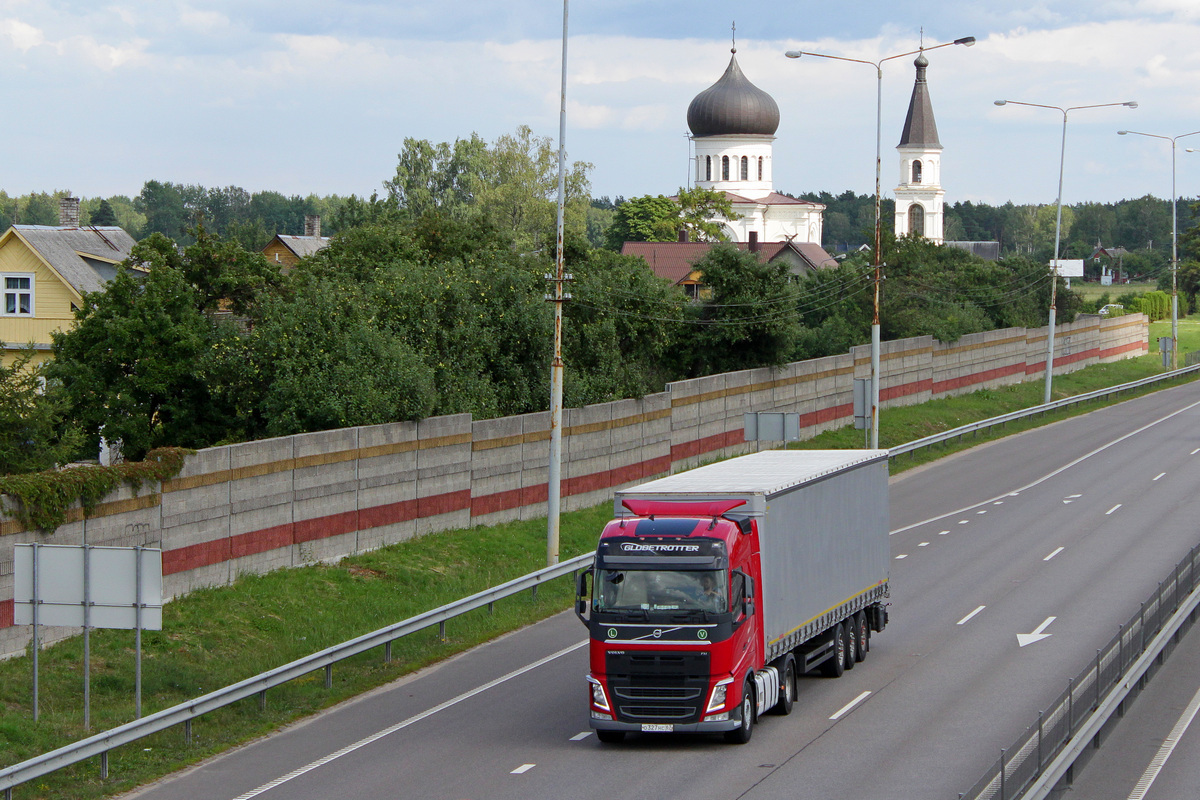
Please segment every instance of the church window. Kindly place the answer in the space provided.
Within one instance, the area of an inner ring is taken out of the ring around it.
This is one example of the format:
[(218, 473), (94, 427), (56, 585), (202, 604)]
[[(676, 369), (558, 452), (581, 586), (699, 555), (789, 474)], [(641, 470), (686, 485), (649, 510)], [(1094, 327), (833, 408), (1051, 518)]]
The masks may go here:
[(743, 182), (749, 180), (749, 162), (747, 156), (741, 156), (740, 173), (740, 178)]
[(912, 162), (912, 175), (911, 182), (915, 184), (922, 182), (922, 163), (919, 159)]
[(712, 181), (712, 156), (706, 156), (705, 159), (706, 166), (705, 167), (705, 181)]
[(908, 213), (909, 223), (909, 233), (918, 236), (925, 236), (925, 209), (919, 204), (915, 203), (910, 206)]
[(722, 156), (722, 180), (726, 181), (730, 180), (730, 165), (728, 156)]
[(763, 178), (763, 163), (764, 159), (760, 156), (758, 159), (758, 181), (762, 182)]

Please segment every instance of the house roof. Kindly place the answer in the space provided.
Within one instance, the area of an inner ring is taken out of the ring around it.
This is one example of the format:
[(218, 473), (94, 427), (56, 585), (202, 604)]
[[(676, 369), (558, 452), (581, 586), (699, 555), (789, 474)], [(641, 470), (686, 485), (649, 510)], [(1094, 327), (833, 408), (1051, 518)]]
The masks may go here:
[[(655, 274), (675, 285), (686, 279), (694, 269), (694, 265), (710, 250), (713, 244), (705, 242), (625, 242), (622, 247), (621, 255), (634, 255), (643, 258)], [(765, 242), (760, 244), (759, 259), (769, 263), (787, 252), (794, 253), (813, 268), (823, 268), (837, 265), (837, 261), (815, 243), (784, 242)], [(732, 243), (740, 250), (749, 251), (749, 242)]]
[(30, 225), (13, 225), (9, 233), (18, 237), (67, 283), (78, 293), (102, 290), (107, 278), (98, 271), (100, 267), (114, 265), (128, 258), (136, 241), (126, 232), (118, 226), (65, 227)]
[(330, 237), (301, 236), (277, 234), (275, 238), (299, 258), (303, 258), (313, 254), (327, 247), (331, 241)]
[(750, 198), (730, 192), (722, 192), (731, 202), (764, 205), (803, 205), (824, 208), (822, 204), (792, 197), (776, 192), (772, 192), (765, 197), (756, 199)]

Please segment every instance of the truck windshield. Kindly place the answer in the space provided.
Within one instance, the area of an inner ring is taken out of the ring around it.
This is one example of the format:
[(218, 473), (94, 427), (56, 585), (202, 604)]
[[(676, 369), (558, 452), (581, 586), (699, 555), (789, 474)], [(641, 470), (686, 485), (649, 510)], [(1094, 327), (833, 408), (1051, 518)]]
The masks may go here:
[(595, 585), (594, 610), (602, 612), (652, 611), (701, 611), (719, 613), (728, 612), (727, 585), (725, 570), (610, 570), (601, 570)]

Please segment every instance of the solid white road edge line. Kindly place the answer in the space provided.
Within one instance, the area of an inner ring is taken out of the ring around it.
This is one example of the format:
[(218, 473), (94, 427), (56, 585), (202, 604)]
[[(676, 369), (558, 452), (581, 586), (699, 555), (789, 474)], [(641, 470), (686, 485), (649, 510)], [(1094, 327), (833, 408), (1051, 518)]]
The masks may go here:
[(958, 625), (963, 625), (974, 617), (986, 608), (986, 606), (981, 605), (974, 610), (956, 623)]
[(1198, 690), (1185, 710), (1136, 785), (1128, 800), (1144, 800), (1149, 789), (1191, 723), (1200, 709), (1200, 690)]
[[(1088, 453), (1054, 470), (1024, 486), (970, 506), (949, 512), (899, 528), (891, 532), (893, 534), (902, 532), (949, 517), (956, 516), (1008, 497), (1017, 496), (1021, 492), (1038, 485), (1098, 454), (1161, 423), (1192, 409), (1200, 405), (1198, 401), (1168, 414), (1103, 445)], [(1200, 453), (1199, 447), (1192, 454)]]
[(373, 734), (259, 787), (236, 797), (234, 800), (248, 800), (304, 774), (374, 742), (390, 734), (400, 730), (519, 676), (583, 647), (588, 644), (588, 640), (584, 640), (482, 685), (423, 712)]
[(829, 718), (831, 720), (837, 720), (849, 712), (855, 707), (869, 696), (873, 692), (869, 691), (864, 691), (857, 697), (842, 708)]
[(1064, 547), (1060, 546), (1055, 550), (1045, 557), (1044, 557), (1043, 561), (1049, 561), (1064, 550)]

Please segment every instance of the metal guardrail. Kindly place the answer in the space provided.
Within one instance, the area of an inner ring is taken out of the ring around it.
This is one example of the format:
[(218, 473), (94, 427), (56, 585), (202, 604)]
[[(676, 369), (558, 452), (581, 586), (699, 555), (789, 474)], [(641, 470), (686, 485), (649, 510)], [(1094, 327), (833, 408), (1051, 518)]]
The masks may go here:
[(255, 695), (260, 696), (260, 706), (264, 704), (266, 690), (324, 668), (326, 688), (331, 688), (333, 664), (382, 645), (385, 660), (390, 660), (392, 642), (396, 639), (437, 624), (443, 636), (445, 622), (460, 615), (489, 605), (497, 600), (528, 590), (535, 591), (543, 583), (576, 571), (590, 564), (594, 556), (589, 553), (521, 577), (495, 587), (323, 650), (224, 688), (35, 757), (0, 771), (0, 789), (4, 790), (5, 800), (11, 800), (13, 787), (92, 757), (100, 757), (102, 777), (107, 777), (107, 754), (113, 749), (182, 723), (189, 741), (191, 721), (199, 716)]
[[(326, 649), (221, 689), (0, 770), (0, 787), (4, 792), (4, 800), (11, 800), (14, 787), (78, 762), (94, 757), (100, 757), (102, 777), (108, 777), (108, 751), (182, 723), (189, 742), (191, 721), (207, 713), (255, 695), (260, 696), (260, 705), (264, 704), (267, 690), (319, 669), (325, 669), (325, 685), (331, 688), (333, 664), (382, 645), (385, 660), (390, 660), (392, 641), (438, 623), (443, 632), (446, 621), (460, 615), (489, 605), (499, 599), (537, 588), (541, 584), (575, 571), (591, 563), (593, 555), (589, 553), (513, 580), (463, 599)], [(1160, 375), (1060, 400), (970, 424), (891, 448), (889, 454), (895, 456), (1028, 416), (1114, 394), (1200, 370), (1200, 364)], [(990, 798), (997, 795), (977, 794), (971, 797)], [(1001, 800), (1016, 796), (1001, 793)], [(1038, 774), (1042, 771), (1039, 757)]]
[(1095, 660), (1073, 679), (1048, 712), (1039, 712), (1036, 724), (1029, 727), (1010, 748), (1001, 751), (1000, 758), (968, 793), (958, 795), (966, 800), (1041, 800), (1047, 796), (1131, 693), (1140, 689), (1154, 660), (1162, 661), (1167, 647), (1177, 639), (1182, 628), (1195, 622), (1200, 600), (1200, 548), (1193, 548), (1187, 557), (1179, 562), (1150, 598), (1107, 645), (1096, 653)]
[(896, 446), (889, 449), (889, 458), (913, 452), (919, 449), (958, 438), (1023, 418), (1049, 412), (1075, 404), (1082, 403), (1182, 376), (1186, 374), (1200, 371), (1200, 364), (1118, 385), (1061, 399), (972, 423)]

